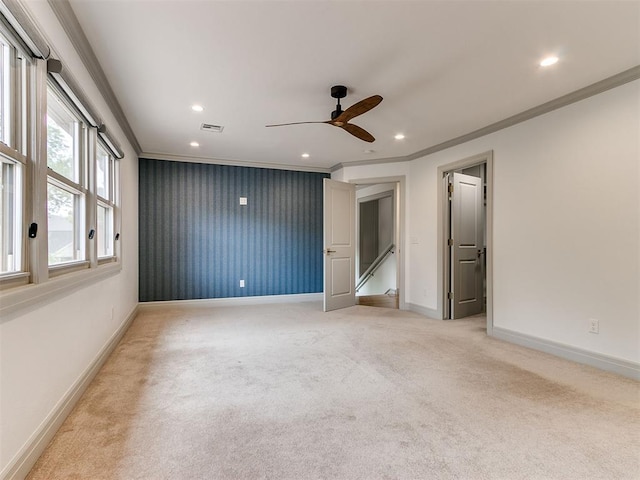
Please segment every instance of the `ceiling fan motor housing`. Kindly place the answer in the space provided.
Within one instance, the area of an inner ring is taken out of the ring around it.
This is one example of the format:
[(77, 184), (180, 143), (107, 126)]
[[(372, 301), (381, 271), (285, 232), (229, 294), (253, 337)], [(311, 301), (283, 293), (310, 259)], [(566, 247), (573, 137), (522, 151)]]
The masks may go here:
[(340, 99), (345, 98), (347, 94), (347, 87), (342, 85), (337, 85), (332, 87), (331, 88), (331, 96), (338, 99), (338, 102), (336, 108), (331, 114), (331, 119), (334, 120), (341, 114), (343, 113), (340, 103)]
[(347, 94), (347, 87), (342, 85), (339, 85), (331, 87), (331, 96), (338, 99), (345, 98)]

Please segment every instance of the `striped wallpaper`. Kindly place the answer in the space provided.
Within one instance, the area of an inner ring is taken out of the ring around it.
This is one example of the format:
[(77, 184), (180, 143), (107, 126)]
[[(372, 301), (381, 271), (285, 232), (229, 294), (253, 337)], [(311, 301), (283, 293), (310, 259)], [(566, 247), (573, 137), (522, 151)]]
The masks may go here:
[[(307, 293), (322, 292), (322, 180), (328, 174), (139, 159), (139, 221), (140, 301), (154, 301)], [(240, 197), (247, 197), (247, 206), (240, 205)], [(245, 287), (240, 289), (239, 280), (245, 280)]]

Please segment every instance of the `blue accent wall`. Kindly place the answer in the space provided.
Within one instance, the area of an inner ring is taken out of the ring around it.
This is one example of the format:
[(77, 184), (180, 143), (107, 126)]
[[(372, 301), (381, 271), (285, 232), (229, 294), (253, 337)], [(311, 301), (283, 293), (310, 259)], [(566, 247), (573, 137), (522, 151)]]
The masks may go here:
[[(327, 174), (304, 172), (139, 159), (139, 221), (140, 301), (157, 301), (309, 293), (322, 291), (322, 183)], [(238, 199), (247, 196), (247, 206), (241, 206)], [(245, 279), (245, 288), (239, 288), (239, 279)]]

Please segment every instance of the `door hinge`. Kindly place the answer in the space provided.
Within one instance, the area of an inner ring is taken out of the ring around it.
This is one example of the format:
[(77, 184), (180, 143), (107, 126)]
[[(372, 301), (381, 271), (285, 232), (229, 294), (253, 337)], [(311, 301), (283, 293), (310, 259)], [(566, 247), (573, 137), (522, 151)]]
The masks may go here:
[(448, 246), (453, 246), (454, 242), (453, 244), (453, 240), (454, 239), (450, 238), (448, 240)]
[(452, 292), (448, 292), (447, 295), (447, 299), (450, 300), (453, 298), (453, 294)]
[(453, 183), (449, 183), (448, 186), (448, 190), (449, 194), (453, 194)]

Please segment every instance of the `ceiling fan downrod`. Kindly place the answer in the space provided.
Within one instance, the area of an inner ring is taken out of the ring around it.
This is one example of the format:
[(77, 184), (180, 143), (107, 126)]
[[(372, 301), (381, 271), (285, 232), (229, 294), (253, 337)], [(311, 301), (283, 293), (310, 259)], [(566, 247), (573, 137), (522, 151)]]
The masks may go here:
[(331, 119), (334, 120), (341, 114), (343, 113), (343, 111), (340, 103), (340, 99), (345, 98), (347, 94), (347, 87), (342, 85), (338, 85), (331, 87), (331, 96), (337, 99), (337, 104), (336, 109), (331, 114)]

